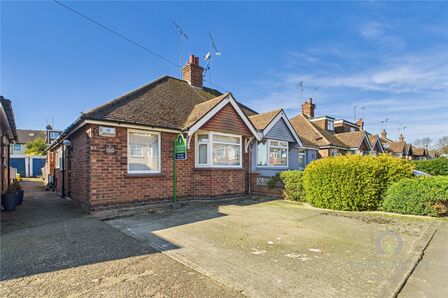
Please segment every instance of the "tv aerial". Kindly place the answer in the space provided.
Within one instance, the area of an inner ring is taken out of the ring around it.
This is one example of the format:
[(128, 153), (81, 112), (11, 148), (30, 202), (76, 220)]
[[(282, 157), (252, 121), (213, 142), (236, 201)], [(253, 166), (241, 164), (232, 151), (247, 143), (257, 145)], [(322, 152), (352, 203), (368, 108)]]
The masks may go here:
[[(210, 80), (211, 82), (211, 60), (213, 56), (213, 55), (210, 51), (205, 54), (204, 59), (206, 61), (207, 65), (204, 72), (204, 77), (208, 70), (209, 72)], [(212, 47), (214, 52), (214, 56), (220, 56), (221, 54), (221, 53), (217, 48), (216, 44), (210, 32), (209, 31), (209, 36), (211, 44)]]
[(180, 42), (179, 51), (179, 59), (180, 75), (182, 79), (182, 63), (183, 65), (182, 50), (183, 40), (185, 39), (189, 39), (188, 35), (184, 32), (182, 28), (174, 21), (172, 21), (172, 22), (179, 34), (179, 44)]

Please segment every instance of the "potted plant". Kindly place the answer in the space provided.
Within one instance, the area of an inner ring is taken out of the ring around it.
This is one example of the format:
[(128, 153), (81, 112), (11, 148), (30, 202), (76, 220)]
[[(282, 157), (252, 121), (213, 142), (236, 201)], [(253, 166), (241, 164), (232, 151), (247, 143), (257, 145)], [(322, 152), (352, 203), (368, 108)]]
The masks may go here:
[(17, 194), (16, 189), (14, 185), (10, 185), (8, 188), (8, 190), (3, 196), (2, 200), (2, 204), (4, 208), (5, 211), (13, 211), (16, 209), (17, 203)]
[(23, 201), (24, 195), (24, 191), (21, 186), (19, 182), (16, 179), (13, 184), (14, 185), (16, 189), (17, 199), (17, 205), (21, 205)]

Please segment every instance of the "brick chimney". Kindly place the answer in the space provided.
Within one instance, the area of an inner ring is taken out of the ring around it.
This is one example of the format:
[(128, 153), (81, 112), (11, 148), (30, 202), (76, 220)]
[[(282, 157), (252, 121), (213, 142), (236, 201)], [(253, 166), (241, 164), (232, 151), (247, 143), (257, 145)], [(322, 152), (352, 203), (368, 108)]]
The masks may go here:
[(203, 86), (203, 70), (204, 70), (199, 64), (199, 58), (193, 55), (190, 55), (189, 60), (182, 70), (183, 78), (186, 81), (192, 86), (200, 88), (204, 87)]
[(363, 122), (362, 118), (359, 118), (356, 123), (357, 125), (358, 127), (359, 125), (360, 130), (363, 130), (364, 126), (364, 120)]
[(398, 140), (403, 142), (404, 141), (404, 137), (403, 134), (400, 134), (399, 138), (400, 139)]
[(385, 129), (382, 129), (381, 134), (381, 138), (386, 139), (387, 137), (387, 133)]
[(315, 104), (312, 103), (312, 98), (309, 98), (309, 100), (304, 102), (301, 107), (302, 107), (302, 114), (309, 118), (313, 118), (314, 116)]

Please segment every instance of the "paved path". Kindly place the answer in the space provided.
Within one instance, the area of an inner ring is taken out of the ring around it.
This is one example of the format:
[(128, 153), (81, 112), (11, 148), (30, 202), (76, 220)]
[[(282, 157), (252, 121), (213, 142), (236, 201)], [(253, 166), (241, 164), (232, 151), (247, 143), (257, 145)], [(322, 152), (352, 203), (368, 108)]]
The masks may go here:
[(233, 297), (242, 296), (239, 292), (224, 285), (193, 270), (165, 255), (156, 251), (151, 247), (120, 232), (101, 221), (85, 214), (79, 209), (52, 193), (43, 192), (41, 187), (35, 183), (23, 182), (26, 194), (24, 202), (15, 212), (1, 212), (1, 297), (59, 297), (64, 296), (83, 297), (146, 297), (150, 296), (163, 297)]
[(153, 214), (139, 215), (107, 221), (112, 226), (162, 251), (173, 258), (224, 283), (242, 290), (244, 294), (253, 297), (391, 297), (396, 293), (419, 257), (440, 222), (433, 219), (409, 217), (362, 212), (336, 212), (307, 208), (292, 202), (282, 201), (274, 201), (262, 203), (207, 207), (185, 208)]
[(439, 227), (431, 242), (425, 251), (423, 257), (406, 283), (399, 296), (400, 297), (429, 297), (433, 298), (442, 297), (448, 297), (448, 222), (444, 222)]

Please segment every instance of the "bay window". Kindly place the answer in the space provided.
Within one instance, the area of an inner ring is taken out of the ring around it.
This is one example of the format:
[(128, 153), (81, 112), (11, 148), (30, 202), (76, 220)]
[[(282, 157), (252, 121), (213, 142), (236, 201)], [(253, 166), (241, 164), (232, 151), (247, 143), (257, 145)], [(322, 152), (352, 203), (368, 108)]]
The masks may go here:
[(133, 130), (128, 130), (128, 173), (132, 174), (151, 173), (160, 173), (161, 160), (160, 149), (161, 142), (160, 139), (160, 133), (156, 132)]
[(201, 133), (201, 132), (196, 135), (196, 167), (242, 167), (242, 145), (241, 136), (212, 132), (207, 132)]
[(288, 142), (282, 141), (267, 140), (263, 140), (257, 143), (257, 167), (288, 167)]

